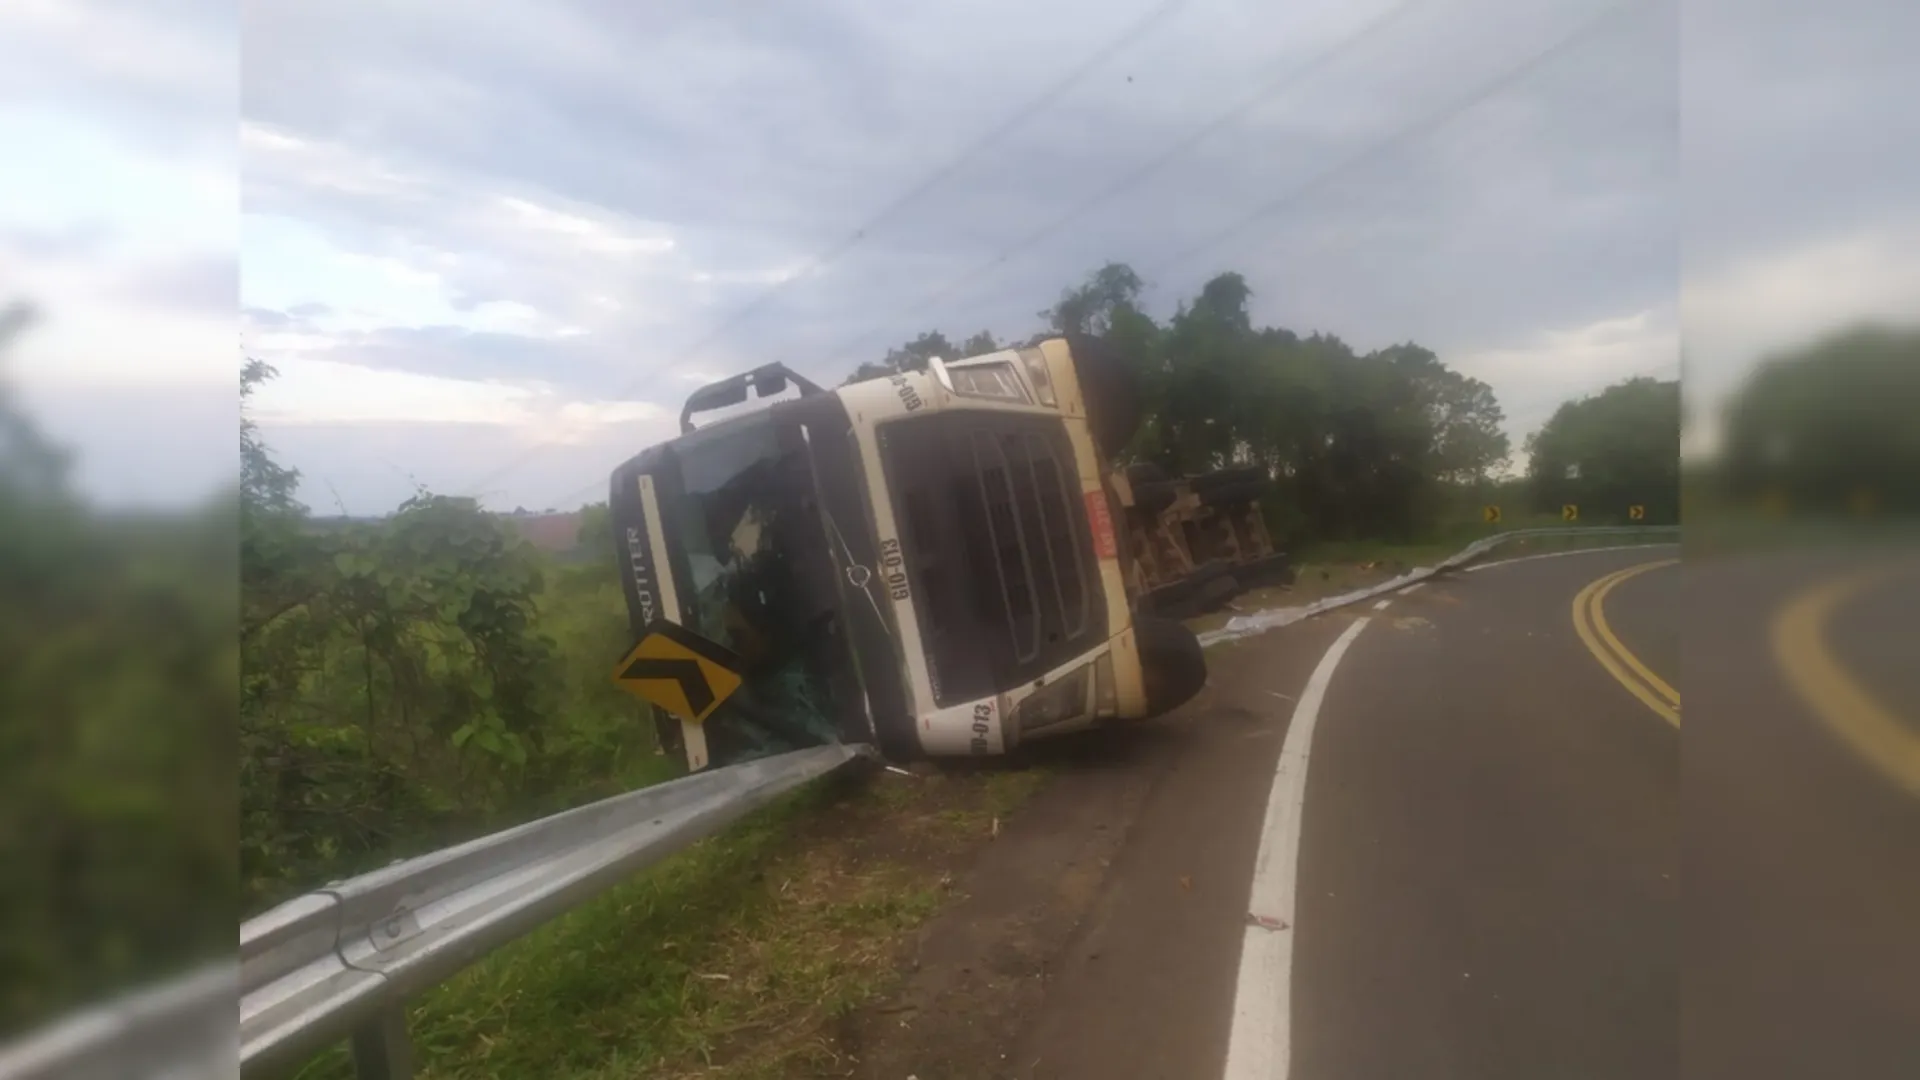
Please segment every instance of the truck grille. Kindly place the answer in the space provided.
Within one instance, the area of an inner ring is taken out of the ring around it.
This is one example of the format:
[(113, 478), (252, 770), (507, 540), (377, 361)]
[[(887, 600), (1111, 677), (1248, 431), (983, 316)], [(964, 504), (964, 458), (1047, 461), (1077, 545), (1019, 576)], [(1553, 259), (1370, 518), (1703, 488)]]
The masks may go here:
[(1070, 446), (1061, 422), (1041, 417), (964, 412), (894, 422), (882, 428), (882, 453), (897, 518), (902, 522), (907, 570), (938, 704), (974, 699), (1038, 678), (1091, 648), (1100, 637), (1106, 616)]

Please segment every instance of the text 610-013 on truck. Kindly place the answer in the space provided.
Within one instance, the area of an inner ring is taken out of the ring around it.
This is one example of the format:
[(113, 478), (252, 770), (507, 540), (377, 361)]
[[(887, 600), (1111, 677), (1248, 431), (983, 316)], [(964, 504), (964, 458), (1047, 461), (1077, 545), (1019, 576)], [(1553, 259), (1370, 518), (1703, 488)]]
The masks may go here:
[[(824, 390), (777, 363), (701, 388), (685, 404), (679, 436), (620, 465), (611, 477), (610, 508), (635, 644), (613, 676), (657, 706), (662, 737), (694, 770), (831, 741), (874, 744), (889, 759), (1006, 754), (1024, 741), (1166, 712), (1195, 695), (1207, 678), (1201, 646), (1183, 624), (1135, 612), (1138, 574), (1127, 531), (1114, 524), (1129, 500), (1125, 475), (1110, 464), (1140, 419), (1131, 374), (1099, 339), (1070, 336)], [(772, 402), (696, 429), (694, 415), (747, 403), (748, 391)]]

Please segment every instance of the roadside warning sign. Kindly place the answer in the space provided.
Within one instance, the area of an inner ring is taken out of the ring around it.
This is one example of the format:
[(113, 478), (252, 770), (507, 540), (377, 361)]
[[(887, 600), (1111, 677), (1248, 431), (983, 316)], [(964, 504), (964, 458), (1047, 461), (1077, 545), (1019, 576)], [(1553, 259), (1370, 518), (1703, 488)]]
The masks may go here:
[(1628, 514), (1630, 520), (1639, 521), (1645, 519), (1645, 507), (1642, 505), (1631, 505)]
[(701, 723), (741, 686), (740, 660), (729, 650), (678, 625), (662, 620), (656, 621), (614, 669), (614, 680), (619, 686), (675, 716), (692, 723)]
[(1483, 520), (1490, 524), (1501, 522), (1501, 514), (1500, 507), (1496, 505), (1487, 505), (1483, 507)]
[(1573, 522), (1578, 520), (1578, 507), (1574, 504), (1566, 504), (1561, 507), (1562, 519), (1566, 522)]

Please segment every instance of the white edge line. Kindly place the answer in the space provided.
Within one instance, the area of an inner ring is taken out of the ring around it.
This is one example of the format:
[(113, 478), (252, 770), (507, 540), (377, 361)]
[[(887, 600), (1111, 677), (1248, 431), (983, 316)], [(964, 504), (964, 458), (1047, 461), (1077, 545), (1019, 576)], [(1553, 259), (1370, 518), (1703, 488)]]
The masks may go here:
[(1373, 605), (1372, 610), (1377, 611), (1381, 611), (1387, 608), (1392, 601), (1390, 598), (1380, 600)]
[(1478, 564), (1464, 568), (1464, 572), (1471, 573), (1493, 568), (1536, 560), (1573, 555), (1590, 554), (1605, 552), (1625, 551), (1678, 546), (1678, 540), (1658, 543), (1573, 549), (1564, 551), (1540, 553)]
[(1291, 983), (1298, 859), (1307, 770), (1314, 730), (1331, 677), (1348, 648), (1370, 620), (1362, 616), (1346, 629), (1322, 657), (1301, 694), (1285, 736), (1269, 798), (1248, 901), (1224, 1080), (1286, 1080), (1290, 1069)]
[(1427, 582), (1423, 580), (1410, 585), (1400, 590), (1398, 595), (1409, 595), (1419, 590), (1425, 586)]

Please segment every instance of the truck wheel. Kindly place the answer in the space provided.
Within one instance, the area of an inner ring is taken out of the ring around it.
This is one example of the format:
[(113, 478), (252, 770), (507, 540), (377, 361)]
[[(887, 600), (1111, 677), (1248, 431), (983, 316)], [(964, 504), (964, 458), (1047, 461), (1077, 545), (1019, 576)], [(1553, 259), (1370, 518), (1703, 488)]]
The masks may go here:
[(1172, 505), (1178, 494), (1177, 485), (1171, 481), (1152, 481), (1134, 486), (1135, 507), (1148, 514), (1156, 515)]
[(1213, 507), (1252, 503), (1268, 492), (1268, 482), (1262, 478), (1238, 480), (1209, 487), (1203, 490), (1196, 486), (1195, 491), (1202, 505)]
[(1188, 482), (1196, 493), (1204, 498), (1211, 492), (1250, 483), (1258, 485), (1268, 482), (1267, 471), (1258, 465), (1228, 467), (1189, 477)]
[(1141, 597), (1138, 607), (1143, 613), (1169, 620), (1182, 620), (1195, 617), (1215, 610), (1239, 591), (1233, 567), (1224, 561), (1216, 560), (1203, 565), (1182, 578), (1149, 591)]
[(1207, 680), (1207, 668), (1203, 650), (1195, 635), (1180, 623), (1152, 617), (1136, 619), (1135, 635), (1142, 664), (1148, 717), (1162, 715), (1192, 699), (1204, 686)]
[(1146, 484), (1174, 480), (1163, 467), (1152, 461), (1140, 461), (1126, 466), (1126, 473), (1129, 483), (1137, 487)]
[(1229, 601), (1245, 590), (1240, 578), (1230, 565), (1217, 565), (1196, 589), (1194, 602), (1201, 614), (1211, 614), (1224, 608)]
[(1137, 604), (1137, 610), (1144, 616), (1152, 616), (1164, 619), (1178, 620), (1193, 617), (1200, 613), (1194, 605), (1195, 588), (1190, 578), (1182, 578), (1154, 588), (1142, 594)]
[(1237, 575), (1257, 587), (1280, 585), (1291, 585), (1297, 577), (1288, 554), (1283, 551), (1254, 560), (1236, 570)]

